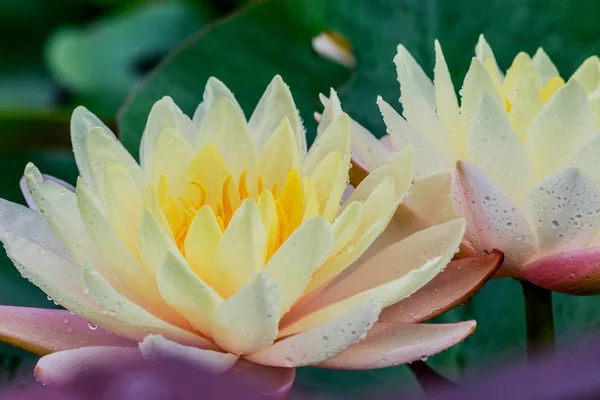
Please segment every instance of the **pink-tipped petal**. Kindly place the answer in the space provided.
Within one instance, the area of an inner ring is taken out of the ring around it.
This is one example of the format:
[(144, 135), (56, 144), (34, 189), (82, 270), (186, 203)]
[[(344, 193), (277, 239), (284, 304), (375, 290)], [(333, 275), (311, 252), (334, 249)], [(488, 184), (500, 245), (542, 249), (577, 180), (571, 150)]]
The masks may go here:
[[(22, 177), (19, 184), (23, 195), (27, 205), (31, 210), (36, 211), (38, 210), (27, 186), (26, 182), (25, 177)], [(47, 174), (42, 174), (43, 181), (52, 181), (58, 184), (71, 191), (71, 192), (75, 192), (75, 187), (67, 182)]]
[(238, 361), (226, 374), (246, 382), (259, 390), (261, 394), (274, 398), (286, 398), (292, 388), (296, 373), (295, 368), (287, 368), (271, 367), (253, 363), (243, 359), (239, 359)]
[(334, 369), (360, 370), (381, 368), (408, 363), (422, 359), (438, 353), (462, 341), (475, 330), (476, 326), (475, 320), (451, 324), (391, 324), (377, 323), (366, 339), (352, 346), (341, 354), (318, 365), (318, 367)]
[(51, 385), (62, 385), (69, 382), (79, 374), (93, 368), (99, 368), (101, 369), (114, 367), (121, 365), (125, 362), (137, 361), (143, 359), (141, 354), (137, 347), (93, 346), (61, 351), (47, 355), (41, 358), (35, 368), (34, 374), (38, 381), (44, 384)]
[(524, 278), (537, 285), (549, 290), (570, 294), (579, 295), (594, 295), (600, 293), (600, 248), (588, 248), (590, 249), (577, 250), (555, 254), (535, 261), (524, 266), (521, 271)]
[(501, 250), (505, 256), (503, 267), (518, 276), (518, 269), (526, 263), (539, 250), (536, 238), (524, 215), (519, 211), (518, 207), (501, 188), (496, 185), (489, 177), (473, 164), (459, 160), (456, 167), (456, 175), (452, 182), (455, 208), (458, 215), (464, 217), (467, 222), (467, 230), (465, 237), (480, 254), (497, 249)]
[(110, 332), (105, 329), (88, 324), (88, 321), (65, 310), (57, 310), (7, 306), (0, 306), (0, 341), (7, 343), (38, 355), (43, 355), (59, 351), (92, 346), (135, 346), (134, 342)]
[(411, 323), (427, 321), (463, 303), (469, 299), (491, 278), (503, 262), (503, 254), (499, 251), (493, 251), (490, 255), (471, 257), (453, 261), (439, 274), (430, 282), (410, 297), (384, 309), (380, 315), (378, 322), (398, 322)]

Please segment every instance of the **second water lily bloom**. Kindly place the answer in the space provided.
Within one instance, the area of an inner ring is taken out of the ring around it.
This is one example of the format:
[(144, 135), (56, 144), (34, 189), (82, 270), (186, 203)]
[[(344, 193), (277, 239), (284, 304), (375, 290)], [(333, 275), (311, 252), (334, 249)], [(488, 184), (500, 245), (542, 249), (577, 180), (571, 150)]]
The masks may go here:
[[(380, 97), (377, 101), (389, 134), (380, 141), (364, 130), (356, 130), (355, 162), (367, 170), (375, 168), (395, 152), (409, 145), (414, 149), (416, 186), (422, 186), (439, 193), (438, 202), (427, 217), (442, 221), (458, 215), (467, 219), (466, 243), (481, 254), (497, 248), (506, 254), (501, 274), (528, 280), (546, 289), (575, 294), (594, 294), (600, 292), (600, 135), (600, 60), (595, 55), (586, 60), (566, 82), (545, 52), (540, 48), (533, 57), (520, 52), (505, 73), (500, 70), (490, 47), (481, 35), (461, 90), (459, 103), (441, 47), (436, 40), (434, 78), (432, 82), (407, 50), (400, 44), (395, 60), (400, 86), (404, 118)], [(446, 176), (454, 174), (452, 182)]]
[(1, 240), (20, 273), (69, 311), (10, 307), (0, 307), (0, 339), (43, 356), (35, 372), (39, 380), (49, 383), (65, 381), (78, 369), (96, 364), (109, 365), (128, 359), (179, 356), (221, 372), (259, 370), (276, 379), (274, 391), (286, 391), (293, 380), (295, 367), (314, 365), (326, 368), (361, 369), (386, 367), (430, 356), (464, 339), (475, 329), (475, 321), (438, 325), (418, 324), (465, 300), (501, 263), (500, 253), (448, 265), (461, 241), (465, 227), (464, 219), (455, 219), (376, 246), (365, 252), (384, 231), (412, 184), (412, 150), (400, 151), (376, 169), (351, 194), (347, 189), (350, 160), (350, 119), (344, 112), (323, 120), (315, 143), (307, 150), (305, 132), (288, 88), (279, 77), (274, 78), (248, 121), (231, 92), (218, 80), (210, 79), (193, 119), (185, 116), (168, 96), (152, 107), (142, 141), (139, 165), (103, 123), (82, 106), (72, 116), (72, 143), (80, 175), (76, 188), (41, 174), (33, 164), (26, 167), (23, 186), (30, 208), (1, 200), (0, 216)]

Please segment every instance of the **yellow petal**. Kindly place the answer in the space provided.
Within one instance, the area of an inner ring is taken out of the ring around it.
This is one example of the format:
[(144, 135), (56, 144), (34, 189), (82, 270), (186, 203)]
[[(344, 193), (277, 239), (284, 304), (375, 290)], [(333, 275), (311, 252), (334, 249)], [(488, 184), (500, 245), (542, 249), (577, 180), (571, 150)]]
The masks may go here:
[(595, 132), (595, 126), (593, 116), (585, 92), (576, 80), (571, 80), (560, 89), (544, 106), (533, 122), (526, 140), (525, 149), (529, 155), (536, 178), (541, 179), (555, 172), (568, 163), (578, 149), (591, 139)]
[(225, 231), (217, 249), (216, 262), (220, 279), (216, 285), (217, 291), (225, 298), (229, 297), (252, 279), (253, 275), (264, 266), (266, 250), (266, 236), (259, 210), (253, 199), (246, 199), (235, 213), (229, 225)]
[(169, 184), (169, 188), (172, 193), (177, 196), (183, 195), (188, 181), (188, 168), (195, 154), (191, 146), (185, 138), (177, 131), (171, 128), (167, 128), (161, 132), (157, 139), (153, 163), (152, 179), (153, 185), (158, 186), (161, 176), (165, 177)]
[[(216, 146), (210, 144), (203, 147), (192, 161), (189, 167), (188, 175), (191, 181), (196, 181), (200, 183), (206, 191), (206, 204), (216, 208), (216, 202), (221, 199), (224, 182), (231, 174), (224, 160)], [(198, 188), (189, 184), (185, 198), (198, 198)]]
[(320, 162), (314, 170), (310, 179), (314, 187), (319, 205), (320, 214), (326, 216), (331, 222), (339, 210), (339, 205), (344, 191), (347, 184), (348, 168), (348, 164), (343, 163), (341, 154), (337, 152), (331, 152)]
[(542, 103), (545, 104), (559, 89), (565, 85), (565, 81), (559, 76), (555, 76), (548, 80), (548, 81), (541, 91), (540, 95)]
[(277, 336), (281, 305), (281, 290), (275, 280), (264, 271), (260, 271), (255, 274), (253, 279), (245, 285), (241, 289), (219, 305), (214, 312), (211, 326), (214, 339), (219, 346), (231, 353), (238, 354), (254, 353), (261, 350), (272, 344)]
[(305, 132), (299, 114), (288, 86), (284, 83), (281, 77), (277, 74), (273, 79), (265, 91), (255, 109), (248, 123), (248, 128), (251, 134), (257, 150), (260, 153), (271, 135), (284, 118), (287, 117), (292, 126), (296, 140), (297, 147), (303, 156), (307, 149)]
[(317, 167), (327, 155), (333, 152), (337, 152), (346, 163), (349, 163), (350, 151), (350, 120), (347, 114), (343, 114), (332, 122), (326, 130), (312, 145), (308, 154), (303, 163), (303, 170), (304, 176), (311, 176)]
[(203, 280), (211, 285), (215, 284), (215, 262), (217, 249), (222, 237), (222, 233), (213, 210), (208, 206), (202, 206), (193, 219), (184, 242), (184, 247), (185, 255), (193, 271)]
[(521, 205), (530, 189), (534, 186), (535, 182), (532, 169), (527, 156), (518, 138), (512, 129), (505, 115), (485, 93), (477, 111), (470, 124), (467, 145), (468, 158), (481, 169), (510, 196), (517, 205)]
[(276, 205), (273, 195), (270, 191), (265, 190), (260, 195), (257, 201), (257, 205), (266, 234), (267, 240), (267, 254), (266, 259), (269, 259), (274, 252), (278, 243), (278, 217)]
[(273, 255), (264, 269), (278, 284), (281, 291), (281, 314), (286, 313), (305, 290), (314, 272), (325, 262), (332, 250), (334, 241), (332, 227), (324, 217), (316, 216), (305, 222), (297, 229), (291, 235)]
[(189, 266), (181, 256), (169, 251), (157, 271), (156, 278), (158, 288), (163, 299), (188, 321), (192, 326), (206, 336), (211, 336), (210, 321), (212, 314), (216, 308), (222, 301), (221, 297), (209, 286), (192, 271)]
[(229, 169), (237, 179), (245, 169), (252, 167), (256, 161), (256, 152), (244, 116), (240, 111), (228, 98), (223, 97), (210, 108), (203, 119), (199, 130), (198, 137), (195, 148), (199, 149), (208, 144), (215, 145), (219, 151)]

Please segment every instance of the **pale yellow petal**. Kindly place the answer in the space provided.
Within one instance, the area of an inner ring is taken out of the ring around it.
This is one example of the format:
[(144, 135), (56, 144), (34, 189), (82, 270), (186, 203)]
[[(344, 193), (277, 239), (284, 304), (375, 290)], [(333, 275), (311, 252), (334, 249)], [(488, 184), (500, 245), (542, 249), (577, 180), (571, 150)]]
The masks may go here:
[(218, 281), (216, 286), (223, 297), (228, 298), (251, 280), (253, 275), (264, 266), (267, 240), (259, 209), (253, 199), (246, 199), (235, 213), (221, 240), (216, 252), (217, 277)]
[(435, 40), (435, 51), (436, 61), (434, 71), (435, 100), (440, 120), (459, 157), (465, 157), (465, 145), (467, 128), (459, 114), (459, 106), (455, 91), (442, 49), (438, 41), (439, 40)]
[(191, 326), (198, 330), (205, 336), (211, 336), (210, 324), (211, 316), (218, 305), (222, 302), (222, 298), (209, 286), (192, 271), (190, 267), (180, 255), (169, 251), (156, 272), (156, 279), (159, 291), (166, 303), (170, 305), (189, 322)]
[(219, 151), (229, 169), (233, 174), (235, 178), (239, 177), (244, 170), (253, 166), (256, 161), (256, 152), (244, 116), (240, 111), (228, 98), (223, 97), (212, 106), (207, 112), (202, 121), (195, 146), (197, 150), (208, 144), (213, 144)]
[(280, 76), (276, 75), (266, 89), (255, 109), (248, 123), (248, 128), (252, 136), (256, 149), (260, 153), (272, 133), (286, 116), (291, 123), (296, 140), (297, 146), (302, 155), (306, 154), (307, 146), (304, 128), (289, 88), (284, 82)]
[(409, 124), (386, 102), (379, 96), (377, 102), (385, 123), (395, 151), (400, 151), (407, 147), (411, 147), (414, 154), (414, 161), (415, 179), (423, 179), (441, 172), (451, 172), (453, 169), (453, 164), (447, 162), (435, 149), (429, 141)]
[(276, 282), (266, 271), (259, 271), (254, 276), (252, 280), (246, 284), (238, 291), (218, 306), (214, 312), (211, 325), (213, 338), (220, 347), (234, 354), (244, 354), (257, 352), (271, 345), (277, 337), (282, 300), (281, 289)]
[(503, 97), (507, 99), (512, 103), (515, 99), (523, 85), (525, 79), (533, 79), (537, 87), (541, 88), (542, 86), (532, 59), (529, 55), (524, 52), (520, 52), (515, 58), (511, 66), (507, 71), (506, 76), (502, 84), (503, 94), (502, 92)]
[(147, 209), (143, 211), (137, 232), (138, 237), (137, 241), (143, 263), (148, 273), (154, 276), (163, 262), (168, 252), (180, 253), (174, 241), (163, 228), (158, 221), (150, 211)]
[(596, 134), (593, 138), (580, 148), (572, 159), (571, 164), (579, 168), (580, 169), (593, 180), (596, 186), (600, 188), (600, 134)]
[(208, 206), (204, 206), (195, 214), (185, 239), (184, 246), (185, 256), (194, 272), (202, 279), (209, 284), (215, 284), (215, 262), (217, 249), (222, 237), (222, 233), (213, 210)]
[(185, 115), (169, 96), (165, 96), (154, 104), (148, 116), (148, 118), (141, 141), (140, 156), (141, 163), (149, 180), (152, 176), (153, 170), (153, 164), (159, 136), (166, 128), (171, 128), (179, 132), (190, 144), (194, 144), (195, 130), (189, 117)]
[(512, 127), (516, 133), (521, 142), (525, 142), (530, 126), (542, 107), (542, 103), (539, 89), (533, 78), (527, 77), (522, 80), (518, 91), (512, 103), (511, 109), (508, 118)]
[(595, 122), (595, 126), (597, 130), (600, 130), (600, 85), (599, 88), (595, 89), (593, 92), (588, 95), (588, 99), (594, 118)]
[(296, 229), (273, 255), (266, 265), (264, 269), (278, 284), (281, 291), (281, 314), (286, 313), (305, 290), (314, 272), (326, 261), (333, 249), (334, 235), (331, 225), (324, 217), (316, 216), (311, 218)]
[(484, 94), (487, 94), (494, 102), (500, 108), (504, 107), (504, 102), (500, 97), (493, 84), (489, 74), (484, 68), (478, 59), (474, 58), (466, 75), (461, 92), (462, 97), (461, 104), (461, 114), (464, 119), (467, 126), (475, 114), (479, 103)]
[(160, 334), (181, 344), (191, 345), (202, 348), (208, 348), (213, 345), (207, 339), (171, 324), (160, 319), (150, 313), (117, 292), (114, 289), (97, 271), (92, 263), (88, 261), (83, 264), (83, 279), (86, 288), (93, 297), (107, 312), (115, 315), (126, 323), (145, 331)]
[(348, 205), (340, 215), (335, 220), (333, 224), (333, 231), (335, 242), (332, 254), (336, 254), (344, 249), (349, 242), (353, 239), (358, 229), (362, 219), (363, 208), (363, 202), (357, 201)]
[(191, 145), (179, 132), (172, 128), (167, 128), (158, 135), (152, 167), (152, 184), (157, 187), (162, 176), (165, 176), (169, 184), (170, 191), (176, 196), (183, 195), (188, 181), (188, 168), (195, 155)]
[[(270, 188), (276, 183), (283, 185), (290, 171), (294, 169), (299, 172), (301, 171), (301, 154), (296, 142), (292, 125), (287, 117), (284, 118), (273, 133), (268, 139), (259, 157), (253, 179), (250, 181), (257, 180), (260, 175), (266, 188)], [(248, 189), (255, 190), (253, 186)]]
[(315, 191), (319, 205), (319, 210), (321, 215), (325, 215), (331, 222), (338, 211), (341, 198), (347, 184), (348, 170), (348, 164), (343, 163), (342, 156), (337, 152), (332, 152), (325, 156), (313, 171), (310, 181), (314, 186)]
[(533, 58), (533, 62), (538, 74), (540, 78), (540, 83), (542, 87), (545, 86), (549, 79), (555, 76), (560, 76), (559, 71), (553, 63), (550, 58), (544, 50), (540, 46), (537, 50)]
[(214, 77), (210, 77), (207, 82), (203, 95), (203, 100), (197, 107), (193, 116), (193, 122), (196, 130), (198, 130), (208, 110), (217, 102), (222, 98), (227, 98), (243, 115), (243, 111), (236, 100), (233, 94), (224, 83)]
[(313, 143), (307, 156), (303, 162), (303, 170), (304, 176), (311, 176), (313, 172), (325, 157), (332, 152), (336, 152), (340, 154), (343, 160), (348, 163), (350, 155), (350, 119), (347, 114), (343, 114), (330, 124), (324, 133)]
[[(188, 175), (191, 181), (196, 181), (201, 184), (206, 191), (206, 204), (216, 208), (216, 202), (221, 200), (223, 187), (225, 181), (231, 173), (226, 164), (218, 149), (215, 145), (210, 144), (203, 147), (192, 161), (189, 167)], [(198, 188), (189, 184), (185, 197), (193, 199), (199, 196)]]
[(535, 182), (532, 169), (527, 156), (516, 134), (511, 127), (505, 115), (485, 93), (477, 111), (470, 124), (467, 145), (467, 153), (470, 161), (474, 163), (508, 194), (517, 205), (521, 205)]
[(570, 80), (574, 79), (578, 81), (588, 95), (595, 90), (598, 86), (600, 82), (600, 58), (594, 55), (585, 60), (572, 75)]
[(526, 140), (525, 148), (530, 158), (536, 179), (541, 179), (557, 171), (569, 162), (577, 150), (583, 146), (595, 133), (594, 119), (585, 92), (576, 80), (571, 80), (558, 91), (544, 106), (533, 122)]
[(483, 34), (479, 36), (478, 42), (475, 49), (475, 53), (476, 57), (481, 63), (483, 65), (490, 76), (492, 81), (497, 89), (498, 91), (500, 88), (500, 83), (503, 79), (503, 75), (498, 66), (493, 52), (490, 46), (487, 42)]

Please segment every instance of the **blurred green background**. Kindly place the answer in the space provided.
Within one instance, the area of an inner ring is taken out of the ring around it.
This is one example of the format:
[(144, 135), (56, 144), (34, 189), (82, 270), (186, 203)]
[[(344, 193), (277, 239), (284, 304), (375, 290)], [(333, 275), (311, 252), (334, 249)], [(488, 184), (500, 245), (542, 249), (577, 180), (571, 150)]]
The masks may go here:
[[(152, 103), (165, 95), (171, 95), (184, 111), (191, 113), (200, 100), (207, 77), (216, 76), (230, 86), (248, 115), (273, 75), (279, 73), (290, 86), (310, 134), (314, 136), (313, 111), (319, 111), (317, 95), (331, 87), (338, 89), (345, 111), (378, 135), (385, 131), (375, 101), (377, 94), (398, 107), (399, 90), (392, 61), (397, 43), (403, 43), (431, 75), (433, 64), (433, 40), (439, 38), (457, 88), (462, 82), (479, 34), (484, 33), (495, 51), (500, 66), (505, 70), (519, 50), (532, 54), (541, 45), (554, 60), (564, 77), (568, 77), (587, 56), (600, 53), (600, 2), (592, 0), (489, 0), (478, 2), (463, 0), (274, 0), (254, 1), (232, 0), (165, 1), (121, 0), (0, 0), (0, 197), (21, 202), (18, 182), (27, 161), (34, 161), (43, 172), (74, 182), (77, 174), (69, 142), (69, 116), (75, 105), (83, 104), (116, 129), (129, 150), (136, 154), (146, 117)], [(440, 322), (477, 318), (478, 330), (463, 343), (428, 360), (431, 365), (455, 380), (476, 376), (504, 362), (522, 362), (526, 350), (521, 289), (514, 280), (491, 281), (471, 302), (439, 318)], [(406, 367), (402, 366), (378, 371), (344, 372), (306, 368), (298, 371), (297, 392), (317, 397), (359, 398), (393, 388), (399, 398), (421, 390)], [(555, 295), (555, 322), (561, 347), (600, 326), (600, 299)], [(20, 277), (4, 254), (0, 258), (0, 304), (54, 307), (44, 294)], [(311, 40), (321, 32), (336, 32), (347, 39), (356, 58), (356, 66), (350, 69), (324, 59), (313, 50)], [(29, 380), (34, 358), (4, 345), (0, 349), (0, 382)]]

